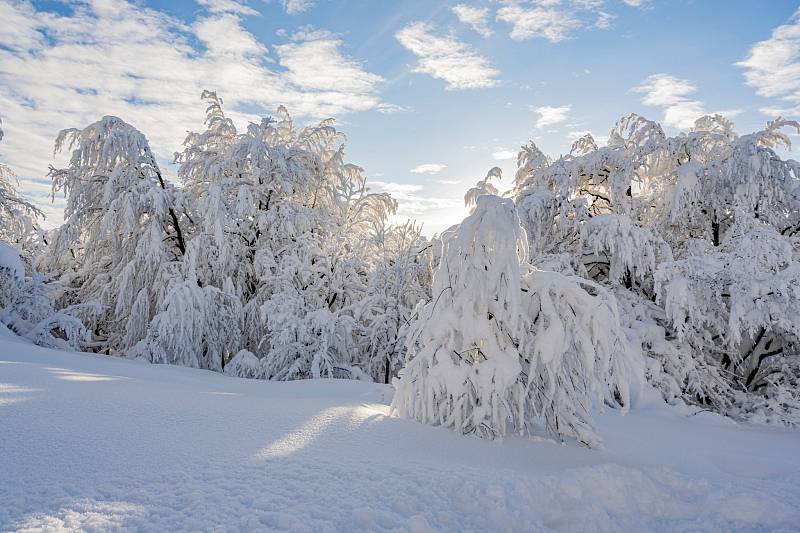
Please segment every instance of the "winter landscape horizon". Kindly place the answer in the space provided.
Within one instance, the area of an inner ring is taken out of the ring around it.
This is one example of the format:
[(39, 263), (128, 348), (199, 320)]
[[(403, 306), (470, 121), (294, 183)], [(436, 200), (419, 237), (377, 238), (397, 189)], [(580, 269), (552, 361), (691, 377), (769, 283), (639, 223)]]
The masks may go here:
[(800, 168), (792, 148), (800, 136), (800, 3), (781, 0), (404, 0), (391, 3), (366, 0), (0, 0), (0, 488), (0, 531), (800, 531)]

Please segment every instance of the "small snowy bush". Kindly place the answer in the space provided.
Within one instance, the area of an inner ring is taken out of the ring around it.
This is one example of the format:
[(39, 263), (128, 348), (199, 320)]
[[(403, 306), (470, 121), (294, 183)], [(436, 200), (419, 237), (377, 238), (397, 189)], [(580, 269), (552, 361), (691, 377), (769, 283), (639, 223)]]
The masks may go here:
[(54, 302), (57, 294), (61, 289), (60, 285), (51, 281), (49, 277), (37, 272), (33, 273), (31, 277), (26, 277), (22, 261), (15, 249), (0, 240), (0, 321), (16, 333), (38, 345), (54, 348), (67, 349), (83, 347), (90, 339), (90, 334), (80, 317), (81, 313), (88, 311), (96, 311), (96, 306), (83, 304), (57, 309)]
[(591, 446), (600, 442), (592, 428), (590, 411), (593, 404), (617, 404), (627, 408), (630, 401), (630, 384), (636, 381), (637, 363), (621, 328), (614, 300), (598, 285), (582, 279), (533, 269), (527, 264), (528, 242), (511, 200), (491, 195), (477, 196), (472, 214), (442, 236), (443, 246), (442, 258), (434, 277), (432, 301), (422, 306), (410, 327), (407, 363), (397, 382), (393, 408), (404, 417), (486, 437), (504, 436), (510, 429), (521, 434), (531, 434), (540, 421), (551, 435), (571, 437)]

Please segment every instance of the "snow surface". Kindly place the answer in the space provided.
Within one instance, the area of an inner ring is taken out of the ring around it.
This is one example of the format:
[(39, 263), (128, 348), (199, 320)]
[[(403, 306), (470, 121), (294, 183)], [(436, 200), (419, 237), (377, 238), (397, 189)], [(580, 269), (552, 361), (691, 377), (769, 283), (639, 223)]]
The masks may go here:
[(249, 531), (266, 530), (313, 531), (643, 531), (799, 531), (800, 511), (800, 432), (740, 425), (713, 414), (665, 406), (654, 393), (624, 417), (613, 410), (597, 417), (597, 427), (606, 444), (603, 451), (564, 446), (542, 439), (507, 438), (501, 442), (482, 440), (388, 416), (391, 389), (385, 386), (345, 380), (274, 382), (239, 379), (201, 370), (149, 364), (87, 354), (59, 352), (26, 344), (0, 325), (0, 531), (33, 530)]

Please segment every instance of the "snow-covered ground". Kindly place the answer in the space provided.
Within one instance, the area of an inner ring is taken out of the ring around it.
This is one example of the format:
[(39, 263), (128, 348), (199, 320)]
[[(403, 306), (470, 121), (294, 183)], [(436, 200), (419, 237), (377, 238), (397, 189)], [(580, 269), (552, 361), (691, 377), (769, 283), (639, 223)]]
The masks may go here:
[(235, 531), (278, 530), (303, 531), (552, 531), (727, 531), (731, 530), (800, 531), (800, 433), (738, 425), (715, 415), (667, 407), (652, 398), (623, 416), (611, 411), (597, 418), (606, 449), (591, 450), (539, 440), (509, 438), (494, 443), (388, 416), (389, 387), (350, 381), (306, 381), (285, 383), (241, 380), (206, 371), (143, 364), (107, 357), (51, 351), (23, 343), (5, 329), (0, 330), (0, 530), (50, 530)]

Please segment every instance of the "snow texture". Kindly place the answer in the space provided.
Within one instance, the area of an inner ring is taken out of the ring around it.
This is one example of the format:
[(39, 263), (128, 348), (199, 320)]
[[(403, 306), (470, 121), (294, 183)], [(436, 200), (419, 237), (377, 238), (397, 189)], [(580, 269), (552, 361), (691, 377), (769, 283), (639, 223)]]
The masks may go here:
[(595, 419), (605, 439), (605, 450), (591, 450), (535, 438), (486, 441), (388, 416), (391, 388), (353, 380), (270, 382), (239, 379), (208, 371), (51, 350), (33, 346), (0, 327), (0, 531), (82, 530), (87, 531), (535, 531), (795, 531), (800, 520), (800, 434), (781, 429), (747, 426), (695, 408), (666, 406), (653, 390), (624, 417), (613, 409)]

